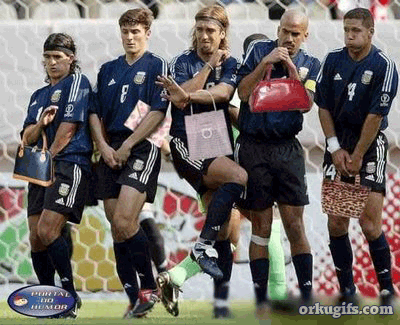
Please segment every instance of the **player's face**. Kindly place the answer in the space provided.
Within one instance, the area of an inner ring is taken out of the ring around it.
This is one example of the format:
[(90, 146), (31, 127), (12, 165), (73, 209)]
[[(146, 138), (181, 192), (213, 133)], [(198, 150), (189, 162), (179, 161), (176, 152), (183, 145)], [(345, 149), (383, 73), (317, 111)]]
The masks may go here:
[(71, 65), (74, 59), (74, 55), (68, 55), (61, 51), (46, 51), (43, 55), (45, 68), (48, 75), (52, 84), (57, 82), (69, 74)]
[(197, 42), (197, 51), (205, 55), (210, 55), (216, 52), (219, 48), (221, 42), (225, 37), (225, 32), (215, 23), (208, 21), (200, 21), (202, 20), (196, 22), (195, 29), (195, 35)]
[(151, 33), (150, 30), (146, 30), (144, 26), (140, 24), (134, 25), (125, 25), (120, 28), (122, 41), (123, 46), (126, 54), (130, 56), (135, 56), (140, 54), (144, 52), (147, 47), (147, 42)]
[(301, 45), (306, 39), (308, 36), (307, 28), (302, 21), (297, 22), (291, 19), (286, 19), (281, 22), (278, 28), (278, 46), (287, 48), (290, 56), (294, 56), (298, 52)]
[(359, 52), (368, 47), (369, 47), (372, 41), (373, 32), (373, 28), (368, 28), (362, 25), (362, 19), (345, 19), (344, 22), (344, 26), (345, 44), (348, 49), (353, 52)]

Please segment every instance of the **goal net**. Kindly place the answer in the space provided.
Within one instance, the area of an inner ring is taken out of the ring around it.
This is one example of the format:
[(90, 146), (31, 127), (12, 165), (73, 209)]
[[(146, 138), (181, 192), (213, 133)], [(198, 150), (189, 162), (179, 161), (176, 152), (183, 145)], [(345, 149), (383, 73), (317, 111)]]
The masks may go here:
[[(44, 72), (41, 62), (42, 44), (50, 32), (68, 32), (76, 41), (82, 70), (94, 85), (97, 71), (101, 64), (123, 53), (116, 17), (127, 8), (128, 2), (119, 3), (117, 13), (95, 19), (74, 19), (52, 20), (48, 17), (22, 20), (0, 18), (0, 288), (7, 293), (13, 284), (23, 285), (37, 282), (30, 259), (29, 234), (26, 215), (26, 183), (13, 180), (11, 176), (16, 149), (29, 98), (33, 91), (43, 86)], [(320, 194), (324, 140), (318, 119), (316, 107), (305, 116), (304, 126), (299, 136), (305, 152), (310, 203), (305, 210), (305, 224), (314, 257), (314, 288), (317, 293), (330, 295), (338, 292), (338, 285), (328, 246), (327, 217), (321, 211)], [(163, 162), (156, 201), (154, 205), (156, 221), (164, 236), (170, 267), (187, 255), (204, 222), (204, 217), (199, 211), (195, 193), (174, 171), (171, 163)], [(73, 226), (74, 251), (73, 266), (77, 287), (81, 290), (90, 292), (99, 291), (109, 292), (122, 290), (116, 273), (110, 228), (101, 205), (85, 209), (82, 224)], [(391, 248), (393, 265), (393, 275), (396, 291), (400, 294), (400, 175), (398, 167), (400, 163), (400, 111), (399, 100), (395, 99), (389, 118), (389, 127), (386, 133), (389, 140), (389, 150), (387, 174), (387, 192), (383, 214), (383, 227)], [(193, 25), (193, 14), (204, 2), (159, 1), (159, 18), (154, 21), (148, 49), (169, 60), (190, 46), (190, 32)], [(267, 17), (273, 1), (267, 1), (266, 5), (256, 1), (248, 3), (231, 3), (227, 7), (232, 19), (229, 39), (232, 55), (238, 58), (242, 56), (242, 45), (244, 38), (253, 33), (263, 33), (272, 38), (276, 37), (278, 22)], [(308, 7), (309, 1), (298, 0), (295, 4), (309, 11), (311, 18), (309, 38), (305, 45), (307, 51), (322, 60), (328, 51), (343, 46), (342, 21), (332, 20), (329, 8), (324, 8), (321, 1), (313, 2), (317, 7), (312, 10)], [(359, 290), (363, 295), (374, 297), (378, 294), (378, 284), (368, 252), (368, 246), (356, 221), (352, 219), (350, 233), (354, 255), (354, 276)], [(386, 52), (396, 63), (400, 62), (400, 53), (397, 48), (400, 40), (400, 22), (393, 19), (395, 10), (391, 10), (376, 25), (374, 44)], [(241, 263), (234, 265), (232, 291), (233, 297), (253, 299), (249, 265)], [(185, 297), (199, 299), (211, 297), (212, 283), (208, 277), (201, 276), (196, 280), (190, 281), (184, 286)], [(250, 229), (248, 222), (243, 221), (239, 248), (235, 260), (242, 262), (248, 259), (247, 251)], [(287, 265), (287, 282), (290, 292), (298, 293), (297, 280), (292, 265)], [(88, 12), (91, 7), (87, 5), (90, 1), (76, 1)], [(4, 6), (10, 6), (10, 2), (0, 1), (0, 13)], [(55, 1), (56, 4), (67, 6), (71, 3)], [(287, 241), (283, 235), (284, 248), (288, 251)], [(105, 6), (109, 3), (99, 1), (100, 7)], [(389, 11), (385, 6), (379, 9)], [(284, 5), (285, 1), (275, 1)]]

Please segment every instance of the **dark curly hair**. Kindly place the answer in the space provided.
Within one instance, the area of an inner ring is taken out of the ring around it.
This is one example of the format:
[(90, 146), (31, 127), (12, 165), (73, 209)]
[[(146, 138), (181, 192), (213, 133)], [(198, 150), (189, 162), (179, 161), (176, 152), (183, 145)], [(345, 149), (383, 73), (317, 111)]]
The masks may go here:
[[(53, 33), (49, 35), (44, 43), (43, 52), (48, 51), (61, 51), (69, 55), (73, 54), (75, 56), (76, 54), (76, 48), (75, 43), (71, 36), (67, 34), (63, 33)], [(72, 74), (81, 71), (78, 60), (75, 57), (74, 59), (71, 64), (69, 74)], [(46, 70), (46, 77), (45, 81), (50, 83), (50, 79)]]

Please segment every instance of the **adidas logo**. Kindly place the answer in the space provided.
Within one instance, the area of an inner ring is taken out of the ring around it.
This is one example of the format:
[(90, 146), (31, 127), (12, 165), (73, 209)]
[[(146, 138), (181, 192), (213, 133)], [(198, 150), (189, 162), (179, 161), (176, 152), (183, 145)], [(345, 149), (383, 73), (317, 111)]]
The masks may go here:
[(339, 73), (338, 73), (334, 76), (334, 80), (342, 80), (342, 79)]
[(66, 277), (65, 277), (61, 279), (61, 282), (67, 282), (70, 280)]
[(220, 231), (221, 227), (222, 226), (217, 225), (219, 226), (214, 226), (210, 228), (215, 231)]
[(65, 205), (63, 198), (61, 198), (57, 200), (54, 202), (61, 205)]
[(127, 177), (135, 179), (136, 181), (138, 179), (137, 174), (136, 172), (135, 172), (131, 174)]
[(124, 289), (129, 289), (127, 288), (133, 287), (128, 283), (127, 282), (124, 286)]
[(365, 177), (365, 179), (372, 181), (376, 181), (375, 180), (373, 175), (367, 175), (369, 176)]
[(388, 269), (384, 269), (383, 271), (378, 272), (378, 274), (384, 274), (389, 272), (389, 270)]
[(116, 84), (115, 80), (112, 78), (108, 84), (108, 86), (110, 86)]
[(30, 106), (36, 105), (37, 103), (36, 99)]
[(308, 281), (304, 283), (304, 286), (312, 286), (312, 285), (311, 281)]

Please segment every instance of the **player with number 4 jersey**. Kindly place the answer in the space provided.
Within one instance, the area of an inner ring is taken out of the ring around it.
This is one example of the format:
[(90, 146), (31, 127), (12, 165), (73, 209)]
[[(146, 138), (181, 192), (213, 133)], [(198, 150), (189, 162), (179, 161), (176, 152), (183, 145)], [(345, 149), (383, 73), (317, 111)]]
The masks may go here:
[[(398, 87), (398, 76), (395, 64), (388, 56), (372, 44), (372, 38), (374, 34), (374, 20), (368, 9), (358, 8), (346, 13), (343, 20), (346, 47), (331, 52), (327, 56), (318, 75), (315, 100), (319, 108), (319, 115), (322, 128), (326, 137), (327, 147), (324, 158), (324, 176), (334, 181), (338, 172), (342, 181), (350, 181), (355, 175), (360, 175), (360, 184), (371, 188), (359, 218), (360, 225), (369, 245), (370, 252), (380, 287), (381, 305), (393, 305), (394, 291), (391, 274), (391, 259), (389, 246), (382, 230), (382, 213), (385, 190), (385, 174), (388, 143), (383, 131), (388, 125), (388, 114)], [(330, 248), (340, 286), (339, 304), (357, 302), (355, 285), (353, 280), (352, 269), (353, 256), (348, 234), (349, 218), (331, 213), (328, 213), (328, 227), (330, 238)], [(355, 193), (351, 199), (355, 206), (360, 200)]]

